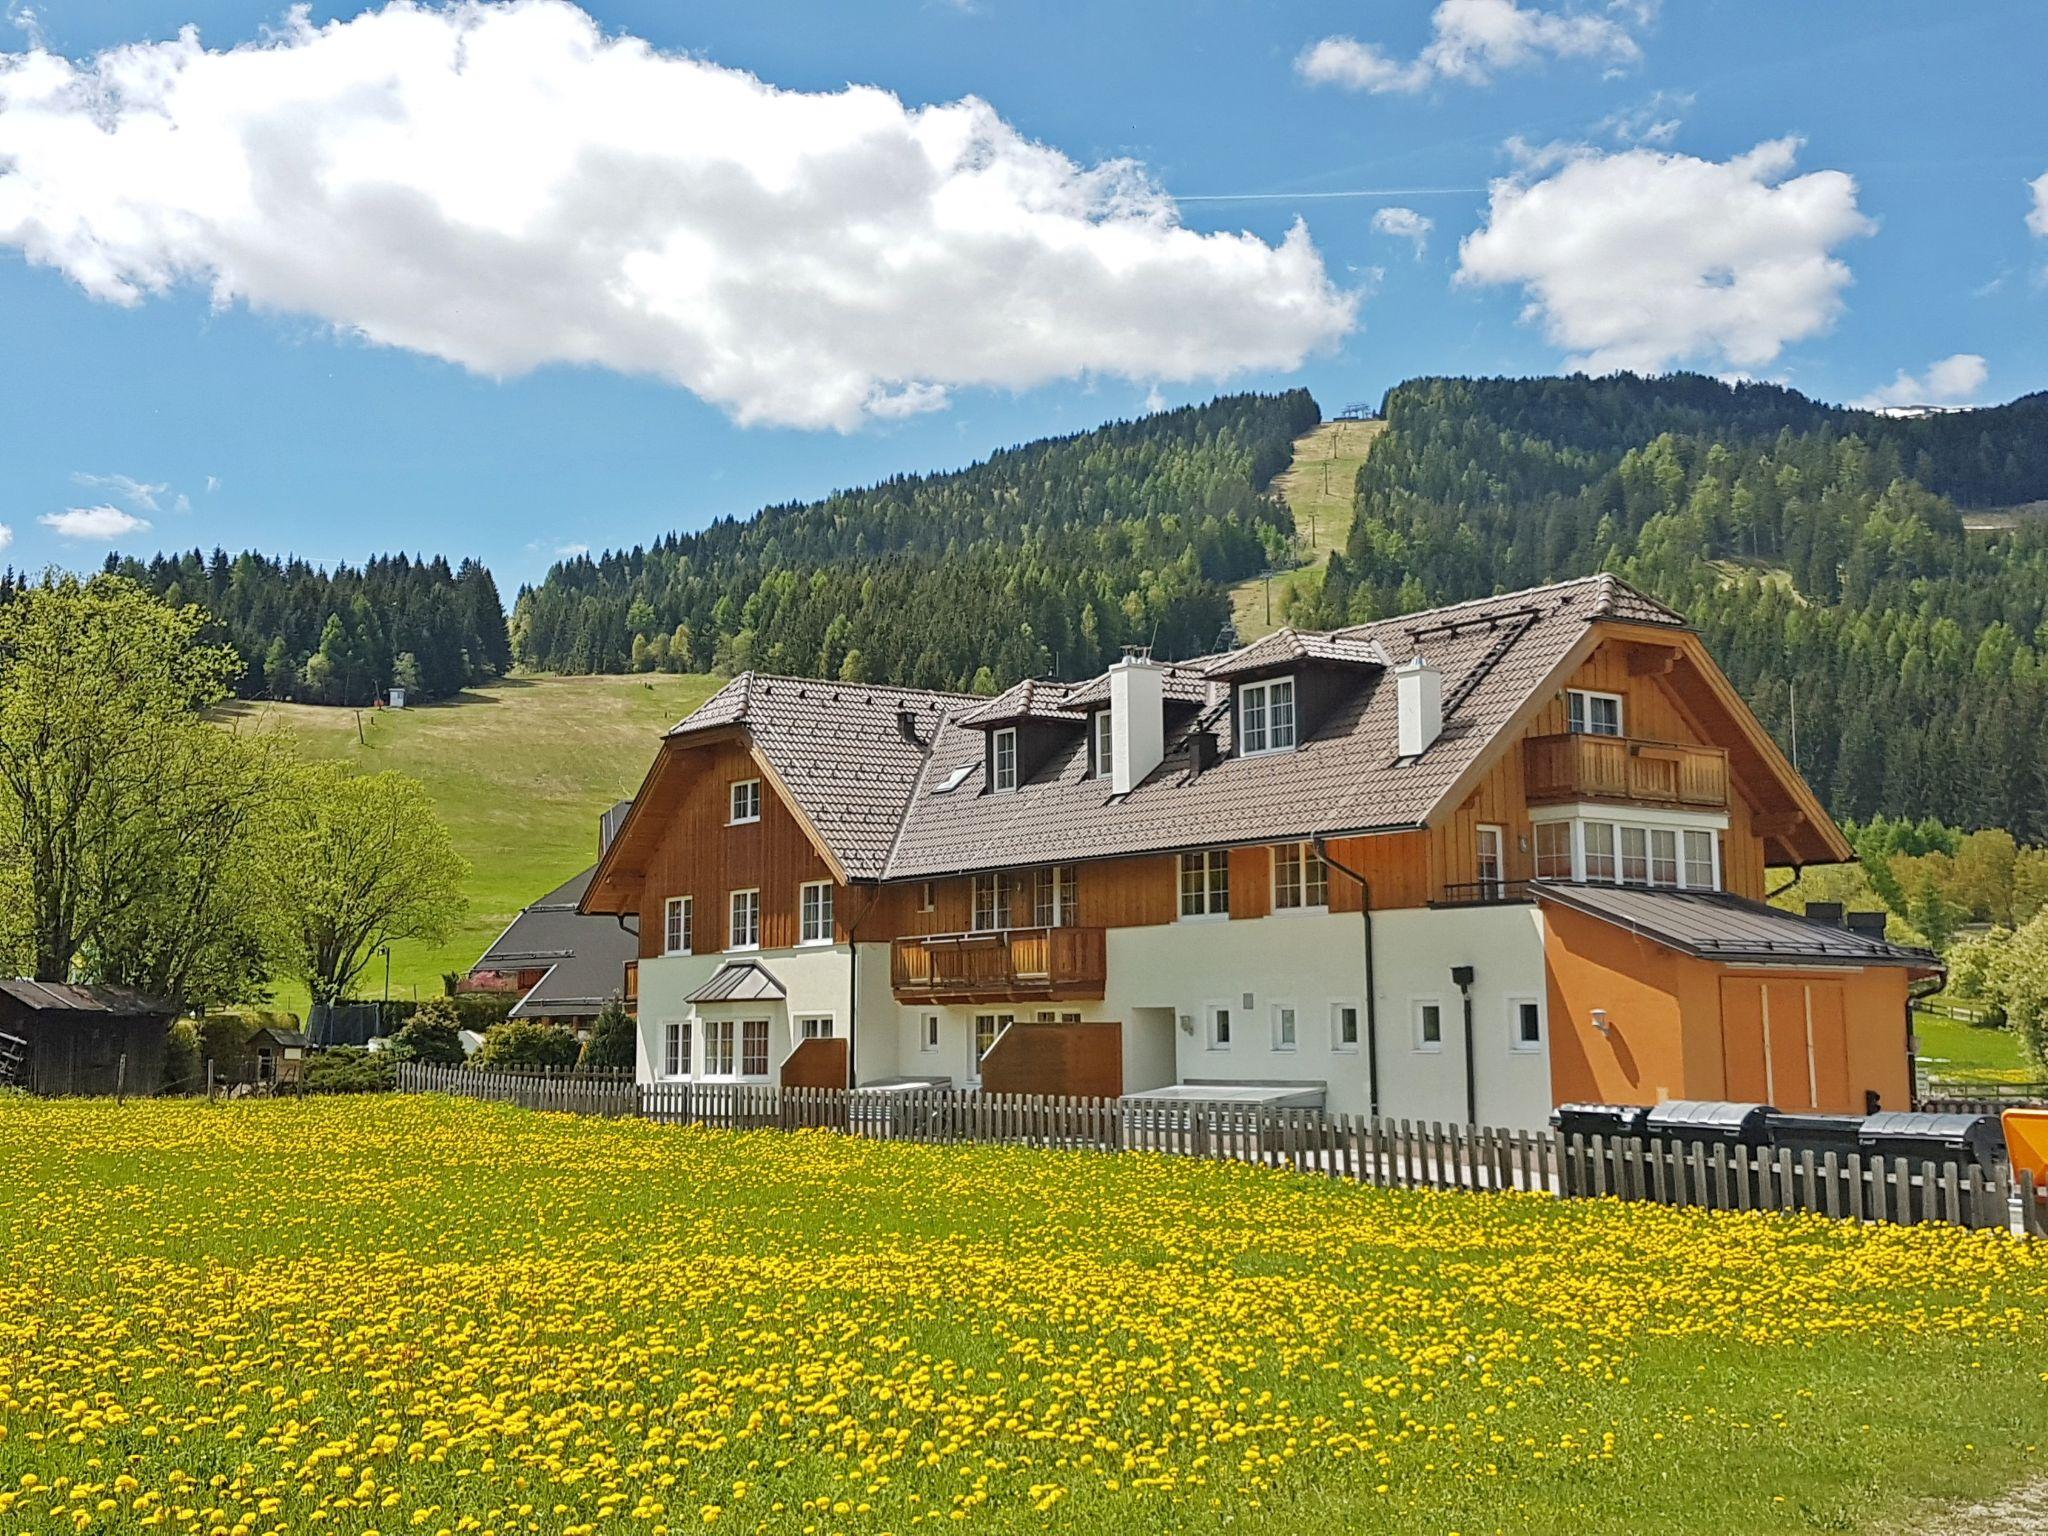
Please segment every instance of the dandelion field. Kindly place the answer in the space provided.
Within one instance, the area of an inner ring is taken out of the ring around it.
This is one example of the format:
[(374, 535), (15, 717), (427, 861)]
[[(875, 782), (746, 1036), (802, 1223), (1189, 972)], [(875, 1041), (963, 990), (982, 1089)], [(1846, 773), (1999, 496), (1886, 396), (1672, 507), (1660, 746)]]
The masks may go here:
[(1923, 1498), (1981, 1494), (2011, 1481), (2048, 1438), (2048, 1256), (2001, 1235), (1503, 1197), (1365, 1190), (1262, 1169), (1157, 1157), (865, 1143), (820, 1132), (733, 1134), (570, 1119), (430, 1098), (253, 1104), (0, 1101), (0, 1531), (431, 1533), (1082, 1531), (1847, 1531), (1884, 1529)]

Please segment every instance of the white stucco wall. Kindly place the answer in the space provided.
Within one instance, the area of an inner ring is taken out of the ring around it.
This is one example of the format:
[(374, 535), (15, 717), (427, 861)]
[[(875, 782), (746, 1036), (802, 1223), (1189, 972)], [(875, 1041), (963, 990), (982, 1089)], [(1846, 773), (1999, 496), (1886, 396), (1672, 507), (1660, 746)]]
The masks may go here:
[[(831, 1015), (836, 1035), (846, 1036), (852, 960), (845, 945), (757, 951), (731, 955), (716, 953), (643, 959), (639, 964), (638, 1047), (636, 1074), (641, 1081), (662, 1080), (664, 1027), (671, 1021), (693, 1022), (690, 1079), (704, 1081), (704, 1020), (712, 1018), (739, 1020), (765, 1017), (770, 1021), (768, 1071), (764, 1076), (740, 1077), (738, 1081), (775, 1082), (795, 1043), (795, 1020), (810, 1015)], [(683, 999), (710, 979), (726, 961), (744, 959), (759, 961), (787, 991), (787, 1002), (740, 1002), (694, 1005)], [(881, 950), (882, 997), (888, 996), (886, 947), (862, 945), (861, 968), (865, 975), (872, 967), (869, 951)], [(865, 1041), (856, 1044), (865, 1056)]]

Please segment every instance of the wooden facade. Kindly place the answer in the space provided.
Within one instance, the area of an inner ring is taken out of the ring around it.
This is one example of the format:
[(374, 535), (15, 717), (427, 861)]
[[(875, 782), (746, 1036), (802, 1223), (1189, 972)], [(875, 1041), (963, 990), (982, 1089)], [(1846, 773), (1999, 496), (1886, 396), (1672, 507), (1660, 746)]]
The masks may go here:
[(161, 1088), (167, 1034), (172, 1015), (169, 1009), (107, 989), (9, 982), (0, 984), (0, 1033), (27, 1043), (27, 1089), (41, 1096), (155, 1094)]

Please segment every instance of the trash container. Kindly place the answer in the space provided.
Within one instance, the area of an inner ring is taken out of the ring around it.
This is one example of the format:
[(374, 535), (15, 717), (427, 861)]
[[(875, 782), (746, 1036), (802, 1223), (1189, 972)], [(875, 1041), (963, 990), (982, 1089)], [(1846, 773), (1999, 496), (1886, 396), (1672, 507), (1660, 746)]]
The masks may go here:
[(2007, 1148), (1999, 1117), (1988, 1114), (1946, 1114), (1893, 1110), (1866, 1117), (1860, 1136), (1861, 1149), (1866, 1156), (1904, 1157), (1914, 1164), (1922, 1162), (1973, 1164), (1989, 1174), (2005, 1164)]
[(1650, 1110), (1645, 1106), (1597, 1103), (1575, 1103), (1558, 1106), (1550, 1120), (1561, 1138), (1567, 1141), (1574, 1135), (1590, 1138), (1597, 1135), (1608, 1140), (1640, 1138), (1646, 1134), (1645, 1122)]
[(1773, 1112), (1767, 1116), (1768, 1144), (1773, 1148), (1790, 1150), (1794, 1155), (1811, 1150), (1817, 1159), (1831, 1151), (1844, 1158), (1861, 1150), (1860, 1139), (1865, 1117), (1856, 1115), (1812, 1114)]
[(1764, 1104), (1716, 1101), (1671, 1101), (1653, 1107), (1647, 1115), (1646, 1132), (1652, 1138), (1689, 1144), (1760, 1147), (1768, 1143), (1768, 1118), (1776, 1111)]

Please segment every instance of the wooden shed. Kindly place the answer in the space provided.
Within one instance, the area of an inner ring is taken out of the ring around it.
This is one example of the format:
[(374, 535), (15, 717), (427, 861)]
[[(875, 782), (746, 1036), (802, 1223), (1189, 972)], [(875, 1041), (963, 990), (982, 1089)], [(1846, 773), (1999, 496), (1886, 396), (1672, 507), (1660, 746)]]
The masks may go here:
[(26, 1088), (39, 1095), (155, 1094), (161, 1086), (166, 1036), (175, 1011), (168, 1005), (123, 988), (0, 979), (0, 1034), (23, 1040), (26, 1048)]
[(255, 1083), (290, 1086), (300, 1083), (311, 1044), (310, 1037), (302, 1031), (274, 1025), (263, 1025), (245, 1041), (242, 1080)]

